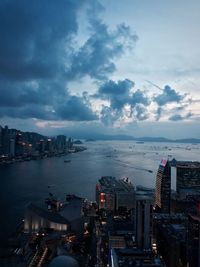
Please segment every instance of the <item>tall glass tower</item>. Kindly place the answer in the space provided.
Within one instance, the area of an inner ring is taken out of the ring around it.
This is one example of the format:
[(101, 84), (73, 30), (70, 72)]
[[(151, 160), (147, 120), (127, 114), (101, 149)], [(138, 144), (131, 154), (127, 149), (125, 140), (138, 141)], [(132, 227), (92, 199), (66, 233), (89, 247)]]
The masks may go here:
[(170, 213), (170, 208), (171, 188), (171, 168), (168, 160), (164, 159), (163, 159), (160, 164), (158, 170), (156, 180), (155, 200), (155, 205), (156, 211), (164, 213)]

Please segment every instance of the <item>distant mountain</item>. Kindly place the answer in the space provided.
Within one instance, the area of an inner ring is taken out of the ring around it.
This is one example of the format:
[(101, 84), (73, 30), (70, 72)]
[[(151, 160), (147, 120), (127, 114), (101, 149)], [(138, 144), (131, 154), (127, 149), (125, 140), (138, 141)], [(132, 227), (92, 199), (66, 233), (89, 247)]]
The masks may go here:
[[(94, 134), (90, 136), (78, 136), (80, 137), (74, 136), (74, 138), (79, 139), (84, 139), (88, 142), (99, 140), (109, 140), (107, 141), (116, 140), (126, 141), (130, 140), (138, 142), (160, 142), (179, 143), (198, 144), (200, 144), (200, 139), (196, 138), (173, 139), (170, 139), (162, 137), (147, 137), (149, 136), (141, 137), (136, 137), (129, 135), (125, 135), (121, 134), (117, 135), (110, 135)], [(16, 133), (18, 132), (22, 134), (23, 140), (31, 142), (36, 142), (41, 139), (45, 140), (49, 137), (33, 132), (25, 132), (15, 129), (9, 129), (10, 132)], [(77, 140), (78, 144), (80, 142), (82, 141)], [(0, 130), (4, 128), (0, 126)]]
[(142, 137), (138, 138), (133, 136), (127, 135), (98, 135), (100, 136), (95, 136), (95, 140), (125, 140), (123, 141), (130, 140), (134, 141), (149, 142), (161, 142), (178, 143), (193, 143), (195, 144), (200, 143), (200, 139), (193, 138), (179, 139), (170, 139), (162, 137)]

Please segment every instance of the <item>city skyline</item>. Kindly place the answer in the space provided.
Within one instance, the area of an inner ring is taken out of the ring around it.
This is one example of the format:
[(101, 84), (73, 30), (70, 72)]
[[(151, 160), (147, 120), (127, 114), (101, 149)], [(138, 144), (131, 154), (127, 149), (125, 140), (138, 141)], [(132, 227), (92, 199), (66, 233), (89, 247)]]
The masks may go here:
[(25, 1), (2, 1), (0, 5), (0, 31), (2, 38), (0, 46), (0, 124), (26, 131), (34, 131), (45, 135), (68, 134), (74, 136), (81, 131), (84, 138), (88, 133), (93, 136), (101, 134), (111, 135), (124, 134), (138, 137), (149, 136), (156, 137), (161, 136), (173, 139), (186, 138), (199, 138), (199, 106), (200, 98), (198, 87), (200, 83), (199, 75), (199, 29), (200, 17), (198, 13), (200, 5), (198, 1), (152, 1), (127, 0), (122, 2), (106, 1), (86, 1), (60, 1), (56, 3), (52, 1), (36, 1), (29, 3)]

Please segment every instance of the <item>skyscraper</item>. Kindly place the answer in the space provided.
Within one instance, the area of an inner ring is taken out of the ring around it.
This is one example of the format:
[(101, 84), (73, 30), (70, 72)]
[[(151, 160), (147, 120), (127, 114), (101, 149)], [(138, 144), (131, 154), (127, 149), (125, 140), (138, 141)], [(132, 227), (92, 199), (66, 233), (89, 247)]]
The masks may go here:
[(200, 190), (200, 162), (186, 161), (177, 161), (174, 159), (171, 161), (165, 160), (163, 159), (160, 164), (157, 174), (156, 180), (155, 203), (156, 210), (165, 213), (169, 213), (170, 211), (171, 189), (175, 192), (177, 197), (180, 199), (185, 196), (185, 191), (188, 192), (188, 190)]
[(189, 215), (188, 226), (188, 266), (191, 267), (200, 267), (200, 215), (198, 214), (194, 215)]
[(3, 129), (0, 125), (0, 155), (3, 154), (3, 139), (2, 141), (3, 135)]
[(181, 192), (181, 190), (188, 189), (195, 189), (199, 190), (200, 188), (200, 164), (199, 162), (185, 161), (177, 161), (176, 168), (176, 190), (179, 195)]
[(152, 198), (146, 195), (136, 195), (136, 238), (138, 248), (149, 249), (151, 245), (152, 223)]
[(170, 207), (171, 187), (171, 170), (170, 165), (168, 160), (164, 159), (160, 162), (159, 168), (157, 173), (156, 182), (155, 201), (155, 206), (157, 211), (159, 212), (166, 213), (170, 213)]

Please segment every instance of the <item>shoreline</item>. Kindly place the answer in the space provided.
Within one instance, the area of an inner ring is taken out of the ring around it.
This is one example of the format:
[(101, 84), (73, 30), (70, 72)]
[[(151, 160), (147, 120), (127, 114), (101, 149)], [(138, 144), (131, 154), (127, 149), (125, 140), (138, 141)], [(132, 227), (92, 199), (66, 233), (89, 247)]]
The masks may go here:
[(6, 166), (12, 164), (19, 163), (27, 161), (40, 160), (48, 158), (58, 157), (62, 157), (70, 154), (75, 153), (81, 152), (87, 150), (87, 147), (79, 146), (74, 146), (73, 149), (71, 149), (66, 152), (62, 152), (44, 153), (37, 155), (24, 155), (16, 157), (14, 157), (10, 158), (5, 156), (0, 158), (0, 166)]

